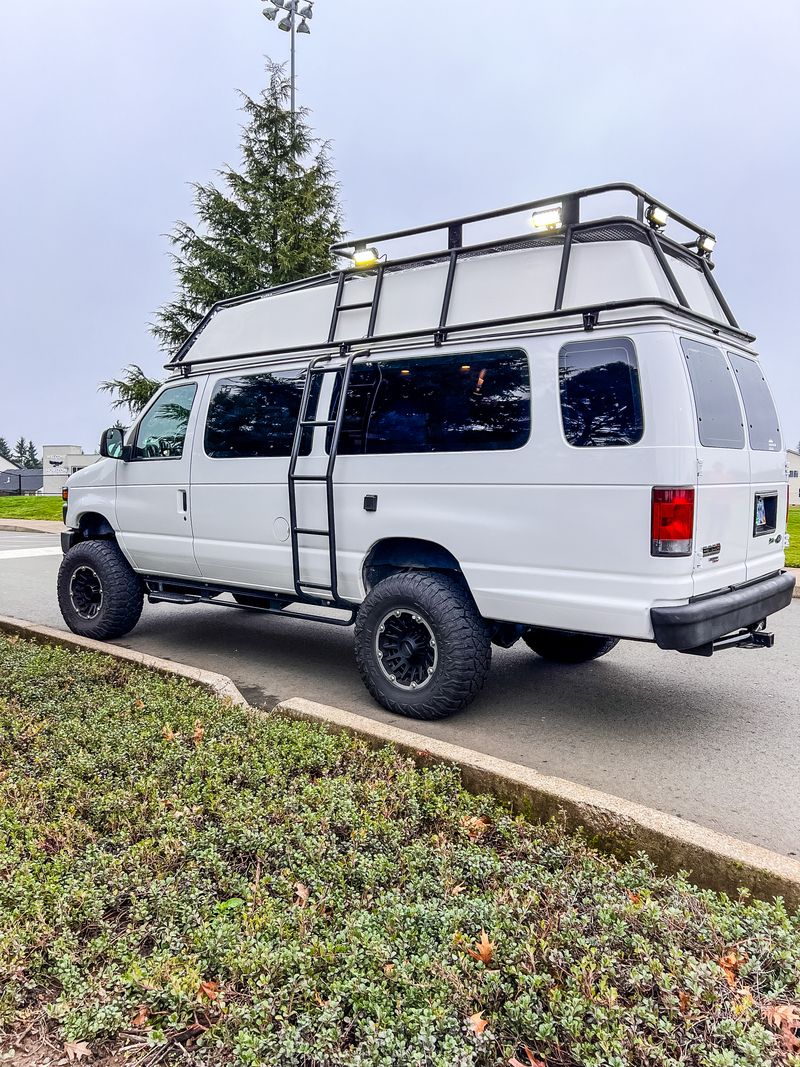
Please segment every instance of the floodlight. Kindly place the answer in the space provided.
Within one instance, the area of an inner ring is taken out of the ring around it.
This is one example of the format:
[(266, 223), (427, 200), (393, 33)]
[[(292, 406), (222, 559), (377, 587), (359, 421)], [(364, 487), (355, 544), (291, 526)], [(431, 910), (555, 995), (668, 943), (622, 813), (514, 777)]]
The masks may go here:
[(298, 10), (298, 13), (301, 18), (307, 19), (311, 19), (313, 16), (313, 8), (311, 3), (307, 3), (304, 7)]
[(274, 21), (277, 17), (278, 9), (274, 7), (265, 7), (262, 12), (265, 18), (270, 21)]
[(297, 29), (298, 34), (310, 34), (311, 32), (310, 28), (306, 20), (302, 19)]
[(699, 237), (697, 243), (697, 247), (699, 252), (710, 255), (714, 249), (716, 244), (716, 239), (710, 235), (704, 234)]
[(536, 211), (532, 214), (530, 222), (532, 228), (536, 231), (553, 231), (562, 227), (562, 215), (561, 204), (541, 210)]
[(647, 210), (647, 220), (651, 227), (659, 229), (663, 229), (669, 220), (669, 215), (666, 209), (652, 203)]
[(278, 28), (283, 31), (288, 32), (292, 29), (293, 21), (291, 15), (289, 15), (282, 20), (278, 24)]
[(356, 248), (351, 257), (354, 266), (359, 269), (366, 269), (375, 266), (379, 260), (379, 255), (377, 249), (373, 247), (363, 247), (361, 248)]

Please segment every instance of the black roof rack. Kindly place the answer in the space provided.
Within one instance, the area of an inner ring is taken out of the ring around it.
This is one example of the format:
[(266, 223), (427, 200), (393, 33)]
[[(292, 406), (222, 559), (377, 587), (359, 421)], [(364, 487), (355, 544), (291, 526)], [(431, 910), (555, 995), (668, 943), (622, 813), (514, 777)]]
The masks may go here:
[[(166, 366), (189, 374), (192, 367), (227, 361), (306, 353), (347, 352), (355, 345), (385, 343), (430, 337), (438, 346), (451, 334), (489, 328), (508, 327), (565, 316), (581, 316), (587, 330), (599, 325), (599, 314), (651, 306), (661, 307), (751, 343), (756, 338), (740, 328), (714, 278), (710, 252), (699, 244), (705, 238), (714, 243), (714, 234), (631, 183), (615, 182), (542, 198), (509, 207), (344, 242), (331, 246), (334, 253), (343, 256), (370, 245), (446, 231), (447, 246), (375, 263), (378, 281), (371, 305), (367, 334), (343, 340), (334, 340), (346, 277), (370, 272), (352, 264), (340, 270), (217, 302)], [(455, 323), (447, 322), (457, 262), (469, 256), (539, 245), (561, 245), (562, 253), (554, 304), (551, 310), (505, 318)], [(205, 327), (218, 312), (262, 297), (334, 284), (333, 318), (327, 339), (311, 344), (192, 359), (189, 351)], [(582, 307), (563, 307), (572, 245), (592, 240), (634, 240), (649, 244), (675, 298), (639, 297)], [(374, 334), (383, 273), (428, 263), (443, 259), (449, 263), (439, 321), (428, 328), (389, 334)], [(467, 244), (464, 240), (464, 227), (520, 213), (560, 207), (560, 223), (555, 229)], [(669, 261), (676, 259), (688, 260), (702, 272), (725, 317), (725, 323), (692, 310)], [(582, 209), (588, 199), (608, 193), (624, 193), (635, 200), (631, 214), (583, 220)], [(664, 232), (670, 220), (694, 236), (682, 243)], [(651, 215), (658, 208), (664, 214)]]

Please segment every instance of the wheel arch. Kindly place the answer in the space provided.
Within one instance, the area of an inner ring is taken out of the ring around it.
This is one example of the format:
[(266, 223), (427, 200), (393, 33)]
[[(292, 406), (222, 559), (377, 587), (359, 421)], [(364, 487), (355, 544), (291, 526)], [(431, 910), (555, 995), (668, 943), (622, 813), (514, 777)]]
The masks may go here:
[(76, 526), (79, 541), (104, 540), (111, 540), (116, 541), (116, 532), (108, 518), (100, 512), (94, 511), (87, 511), (79, 516)]
[(362, 579), (367, 593), (382, 579), (396, 573), (411, 570), (428, 570), (448, 572), (464, 576), (461, 567), (456, 557), (445, 546), (433, 541), (411, 537), (389, 537), (378, 541), (371, 547), (364, 560), (362, 568)]

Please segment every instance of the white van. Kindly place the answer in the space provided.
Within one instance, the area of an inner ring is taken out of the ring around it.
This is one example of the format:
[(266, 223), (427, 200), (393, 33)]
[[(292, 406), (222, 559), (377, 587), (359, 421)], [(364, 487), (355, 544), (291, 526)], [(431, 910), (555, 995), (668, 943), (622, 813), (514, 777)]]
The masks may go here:
[[(394, 712), (428, 720), (460, 710), (475, 697), (489, 668), (492, 643), (507, 647), (521, 637), (538, 656), (572, 665), (605, 655), (622, 639), (654, 641), (662, 648), (708, 656), (722, 647), (771, 647), (765, 618), (790, 603), (794, 579), (784, 569), (787, 492), (785, 455), (775, 407), (748, 334), (739, 327), (712, 274), (713, 235), (629, 183), (616, 183), (336, 247), (349, 261), (342, 271), (220, 303), (209, 314), (169, 365), (170, 378), (126, 436), (106, 430), (101, 461), (69, 478), (58, 595), (65, 621), (77, 633), (100, 639), (118, 638), (137, 625), (143, 602), (208, 603), (355, 626), (356, 661), (372, 697)], [(592, 218), (592, 205), (625, 197), (629, 212)], [(493, 227), (506, 233), (467, 243), (464, 232)], [(383, 253), (414, 242), (413, 254)]]

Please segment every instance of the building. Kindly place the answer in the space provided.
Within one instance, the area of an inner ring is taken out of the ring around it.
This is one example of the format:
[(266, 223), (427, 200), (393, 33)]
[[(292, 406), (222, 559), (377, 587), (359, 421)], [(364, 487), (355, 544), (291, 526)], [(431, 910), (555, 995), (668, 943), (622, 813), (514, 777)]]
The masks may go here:
[(9, 495), (31, 495), (37, 493), (43, 486), (43, 468), (29, 469), (20, 469), (13, 467), (7, 470), (0, 470), (0, 496)]
[(800, 506), (800, 452), (792, 449), (787, 449), (787, 463), (789, 483), (789, 502), (790, 506)]
[(7, 471), (16, 471), (18, 468), (16, 464), (13, 461), (0, 457), (0, 473)]
[(43, 449), (43, 495), (60, 495), (63, 487), (70, 475), (92, 464), (100, 458), (98, 454), (85, 454), (79, 445), (45, 445)]

